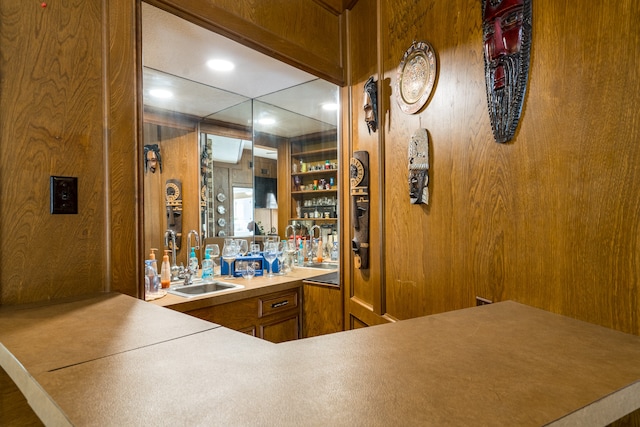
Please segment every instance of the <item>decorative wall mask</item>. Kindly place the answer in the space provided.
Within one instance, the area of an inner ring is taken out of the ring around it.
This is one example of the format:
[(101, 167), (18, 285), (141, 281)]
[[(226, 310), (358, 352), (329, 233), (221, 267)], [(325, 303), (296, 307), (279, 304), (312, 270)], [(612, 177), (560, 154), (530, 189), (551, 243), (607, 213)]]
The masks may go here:
[(418, 129), (412, 136), (409, 143), (408, 154), (408, 169), (409, 175), (408, 179), (409, 187), (409, 196), (412, 204), (428, 204), (429, 200), (428, 184), (429, 182), (429, 157), (428, 153), (429, 149), (429, 137), (426, 129)]
[[(176, 251), (179, 251), (181, 247), (182, 225), (182, 221), (181, 221), (183, 206), (182, 202), (181, 183), (178, 179), (170, 179), (166, 181), (165, 191), (165, 195), (167, 215), (167, 228), (175, 233), (176, 239)], [(174, 249), (170, 247), (169, 249)]]
[(360, 269), (368, 269), (369, 253), (369, 196), (368, 192), (369, 172), (369, 156), (367, 151), (355, 151), (350, 161), (350, 186), (352, 202), (352, 220), (354, 231), (354, 237), (352, 240), (352, 250), (354, 254), (354, 267)]
[(421, 110), (428, 100), (433, 90), (437, 73), (437, 62), (435, 52), (429, 43), (414, 41), (407, 51), (405, 52), (397, 70), (396, 89), (396, 99), (402, 111), (408, 114), (413, 114)]
[(378, 114), (377, 91), (377, 85), (372, 75), (364, 85), (364, 101), (365, 121), (368, 127), (369, 133), (377, 131), (378, 125)]
[(495, 140), (500, 143), (505, 143), (511, 140), (515, 134), (521, 113), (527, 84), (529, 67), (532, 33), (532, 0), (482, 0), (483, 31), (486, 87), (489, 114)]
[(144, 160), (145, 174), (148, 169), (151, 173), (155, 173), (158, 165), (162, 173), (162, 163), (160, 151), (158, 144), (152, 144), (150, 145), (144, 145)]

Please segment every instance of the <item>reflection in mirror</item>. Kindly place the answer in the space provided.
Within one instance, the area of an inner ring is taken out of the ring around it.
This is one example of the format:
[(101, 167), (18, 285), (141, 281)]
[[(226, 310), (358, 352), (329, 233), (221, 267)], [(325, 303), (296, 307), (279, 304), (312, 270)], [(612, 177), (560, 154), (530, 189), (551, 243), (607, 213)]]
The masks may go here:
[[(189, 249), (185, 248), (187, 231), (198, 230), (202, 242), (233, 236), (248, 237), (260, 241), (270, 234), (280, 239), (296, 238), (296, 248), (302, 242), (304, 260), (334, 259), (332, 251), (338, 230), (338, 90), (336, 86), (145, 3), (142, 4), (143, 88), (144, 114), (144, 145), (157, 146), (156, 172), (146, 168), (144, 178), (144, 207), (145, 253), (152, 248), (175, 250), (175, 263), (186, 265)], [(216, 71), (205, 64), (214, 57), (233, 61), (236, 65), (231, 72)], [(179, 184), (179, 195), (166, 191), (170, 182)], [(171, 231), (175, 217), (180, 219), (180, 230)]]

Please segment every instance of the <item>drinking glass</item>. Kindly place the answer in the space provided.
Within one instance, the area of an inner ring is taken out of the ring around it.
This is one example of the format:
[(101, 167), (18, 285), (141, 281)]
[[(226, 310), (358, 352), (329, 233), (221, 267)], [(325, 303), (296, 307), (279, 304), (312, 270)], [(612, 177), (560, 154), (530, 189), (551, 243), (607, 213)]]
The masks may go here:
[(210, 258), (213, 262), (213, 267), (215, 273), (216, 262), (214, 260), (220, 257), (220, 249), (218, 244), (207, 244), (205, 247), (205, 254), (209, 253)]
[(260, 245), (256, 243), (252, 243), (250, 246), (251, 250), (250, 249), (251, 255), (255, 256), (259, 255), (260, 251)]
[(288, 265), (289, 271), (293, 271), (295, 263), (294, 259), (297, 249), (297, 247), (294, 239), (289, 239), (291, 240), (287, 241), (286, 248), (286, 254)]
[(245, 256), (248, 252), (248, 248), (249, 248), (247, 240), (241, 239), (236, 240), (236, 241), (239, 246), (239, 253), (241, 256)]
[(269, 265), (269, 272), (267, 277), (271, 278), (274, 277), (273, 270), (273, 263), (277, 256), (277, 243), (271, 242), (266, 242), (265, 245), (263, 255), (265, 259)]
[(283, 241), (277, 244), (277, 251), (276, 255), (279, 265), (279, 275), (285, 275), (285, 269), (284, 262), (286, 253), (287, 245), (286, 241), (283, 240)]
[(226, 240), (223, 248), (222, 255), (223, 260), (228, 263), (229, 267), (228, 275), (224, 278), (228, 280), (234, 279), (233, 272), (233, 267), (232, 263), (236, 260), (239, 252), (239, 247), (234, 240), (230, 239), (229, 243)]
[(251, 262), (247, 262), (247, 264), (246, 269), (242, 271), (242, 275), (244, 279), (250, 280), (251, 279), (255, 276), (255, 272), (254, 261), (249, 261)]

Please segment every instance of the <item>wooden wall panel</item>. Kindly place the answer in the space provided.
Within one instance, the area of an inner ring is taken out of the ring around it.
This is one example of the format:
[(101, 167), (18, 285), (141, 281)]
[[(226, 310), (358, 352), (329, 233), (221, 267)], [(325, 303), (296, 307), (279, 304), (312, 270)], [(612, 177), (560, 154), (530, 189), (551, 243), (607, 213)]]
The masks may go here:
[[(147, 260), (151, 248), (158, 249), (156, 257), (160, 265), (162, 252), (164, 245), (164, 233), (167, 229), (165, 190), (166, 181), (170, 179), (177, 179), (181, 181), (183, 198), (182, 225), (182, 245), (177, 254), (177, 265), (188, 265), (187, 235), (190, 230), (200, 231), (200, 217), (199, 192), (200, 183), (199, 168), (199, 155), (198, 136), (195, 128), (190, 130), (164, 126), (145, 124), (145, 143), (158, 143), (161, 151), (163, 169), (161, 174), (158, 168), (155, 173), (146, 172), (144, 177), (145, 197), (145, 211), (144, 255)], [(194, 165), (197, 167), (185, 167), (185, 165)]]
[(105, 269), (106, 289), (134, 296), (142, 296), (140, 287), (144, 287), (142, 279), (144, 268), (140, 261), (143, 257), (143, 216), (141, 199), (142, 195), (142, 149), (140, 145), (141, 102), (138, 93), (141, 83), (135, 70), (140, 57), (137, 42), (137, 30), (139, 24), (136, 18), (136, 2), (129, 0), (111, 0), (102, 3), (108, 6), (103, 24), (103, 56), (106, 60), (103, 90), (106, 96), (104, 134), (108, 154), (105, 174), (107, 181), (107, 239), (104, 256), (108, 260)]
[[(377, 67), (378, 58), (377, 41), (377, 15), (374, 1), (360, 1), (348, 14), (347, 20), (349, 27), (347, 42), (350, 60), (348, 72), (349, 78), (349, 96), (346, 101), (349, 112), (349, 130), (350, 148), (342, 163), (347, 171), (350, 158), (353, 152), (363, 150), (369, 152), (370, 194), (370, 242), (369, 260), (371, 269), (356, 269), (353, 265), (353, 255), (350, 249), (350, 244), (343, 244), (343, 265), (346, 272), (344, 280), (346, 292), (345, 308), (348, 313), (355, 310), (375, 313), (379, 316), (385, 313), (381, 274), (383, 265), (382, 261), (381, 204), (381, 181), (382, 173), (379, 146), (380, 132), (369, 133), (364, 117), (364, 84), (372, 74), (378, 80)], [(348, 179), (344, 179), (342, 200), (346, 210), (342, 224), (345, 238), (350, 242), (353, 237)], [(380, 322), (374, 315), (369, 319), (364, 319), (360, 319), (371, 324)]]
[[(411, 2), (383, 3), (382, 15), (383, 41), (383, 62), (385, 77), (393, 88), (397, 80), (397, 66), (414, 39), (428, 41), (436, 49), (439, 75), (430, 104), (420, 114), (410, 115), (403, 113), (397, 104), (395, 89), (382, 95), (390, 108), (385, 120), (385, 242), (387, 311), (394, 317), (402, 319), (469, 306), (473, 300), (472, 289), (468, 286), (466, 273), (474, 252), (468, 216), (474, 206), (469, 203), (474, 195), (466, 192), (474, 179), (467, 167), (475, 149), (486, 150), (480, 145), (471, 143), (471, 139), (485, 119), (486, 101), (484, 97), (483, 69), (471, 66), (469, 62), (482, 65), (481, 44), (472, 50), (474, 40), (481, 36), (476, 18), (480, 16), (479, 5), (457, 0), (446, 4), (427, 3), (420, 7)], [(410, 205), (408, 193), (408, 144), (412, 134), (419, 128), (427, 128), (431, 139), (430, 156), (430, 205)], [(499, 161), (477, 177), (483, 182), (493, 176), (503, 162)], [(489, 189), (477, 194), (480, 203), (493, 197)], [(484, 139), (490, 136), (490, 129), (485, 129)], [(503, 215), (498, 208), (491, 215)], [(399, 27), (412, 29), (398, 31)]]
[[(11, 1), (0, 3), (0, 46), (2, 50), (0, 57), (0, 109), (1, 113), (0, 174), (0, 227), (2, 238), (0, 249), (0, 304), (11, 304), (43, 300), (102, 290), (105, 286), (105, 152), (103, 132), (103, 99), (102, 15), (101, 2), (74, 1), (54, 2), (43, 8), (40, 3)], [(78, 215), (50, 215), (49, 181), (50, 175), (78, 176), (79, 210)]]
[[(640, 17), (640, 5), (630, 0), (596, 6), (586, 0), (575, 2), (535, 1), (533, 13), (533, 44), (528, 92), (520, 125), (513, 143), (502, 145), (494, 142), (486, 109), (479, 2), (472, 0), (438, 1), (381, 0), (380, 7), (382, 42), (382, 73), (394, 85), (398, 62), (414, 38), (430, 41), (439, 56), (439, 75), (433, 97), (425, 110), (413, 116), (401, 113), (391, 91), (380, 100), (390, 106), (389, 115), (383, 115), (385, 179), (384, 196), (384, 282), (388, 315), (401, 319), (474, 305), (476, 294), (495, 301), (513, 300), (635, 334), (640, 334), (638, 278), (640, 274), (640, 177), (639, 158), (640, 120), (635, 106), (640, 100), (640, 58), (632, 53), (640, 49), (640, 29), (634, 24)], [(413, 131), (420, 127), (428, 129), (432, 139), (429, 207), (410, 206), (407, 193), (407, 143)], [(354, 149), (367, 135), (359, 135), (358, 107), (353, 105)], [(350, 19), (350, 34), (368, 28), (369, 23)], [(352, 48), (350, 60), (370, 64)]]

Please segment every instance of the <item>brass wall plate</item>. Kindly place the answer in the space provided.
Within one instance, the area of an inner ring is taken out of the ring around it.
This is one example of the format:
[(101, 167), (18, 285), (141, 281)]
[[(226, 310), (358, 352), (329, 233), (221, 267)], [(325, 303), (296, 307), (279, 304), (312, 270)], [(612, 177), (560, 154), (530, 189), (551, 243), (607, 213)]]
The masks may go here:
[(431, 94), (435, 84), (437, 69), (437, 61), (434, 49), (426, 42), (414, 42), (405, 53), (397, 69), (396, 94), (396, 99), (402, 111), (409, 114), (413, 114), (419, 111), (427, 102)]

